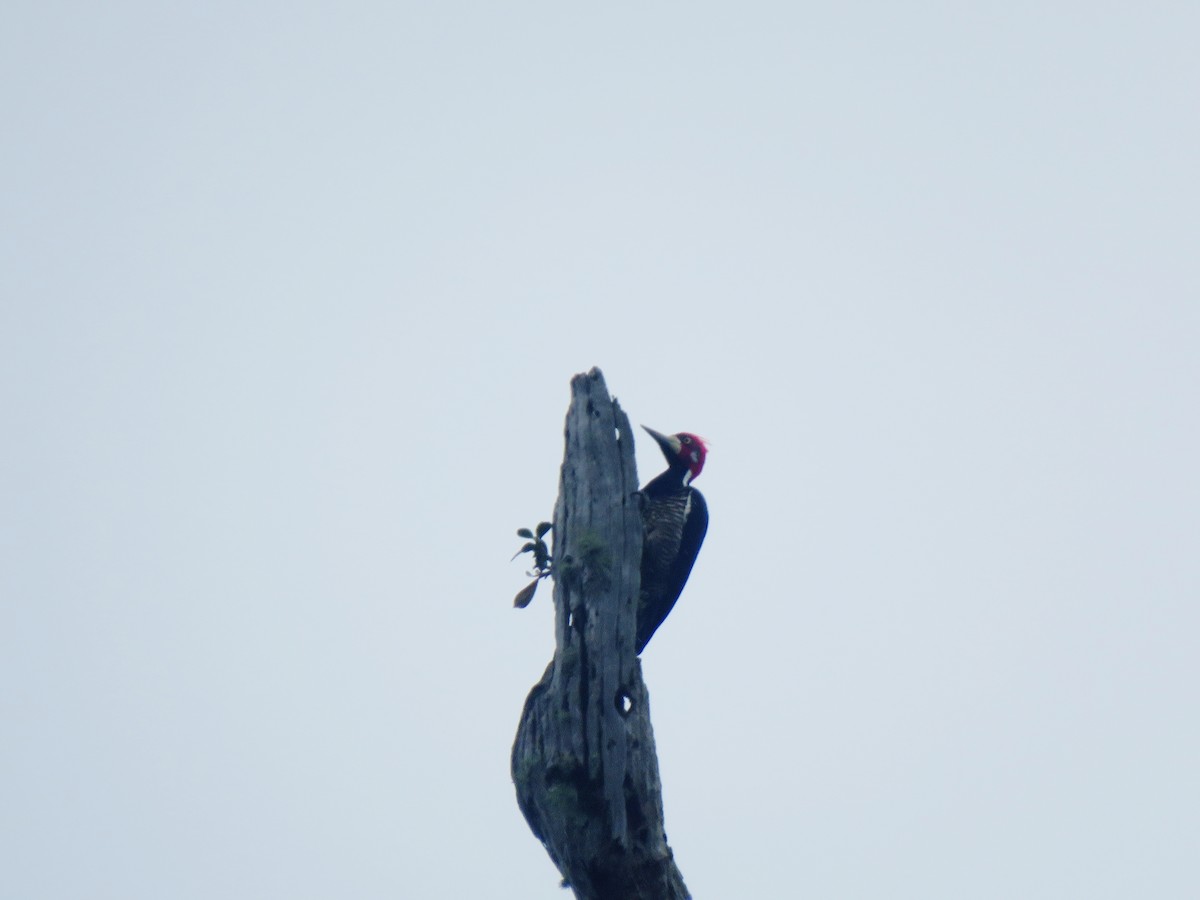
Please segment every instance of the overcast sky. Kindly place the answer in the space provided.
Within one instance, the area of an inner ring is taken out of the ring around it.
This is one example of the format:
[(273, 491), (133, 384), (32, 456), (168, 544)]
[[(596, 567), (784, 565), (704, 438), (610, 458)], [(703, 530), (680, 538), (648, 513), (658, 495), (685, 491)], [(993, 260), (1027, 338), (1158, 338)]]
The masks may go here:
[[(570, 376), (597, 364), (635, 423), (708, 437), (709, 536), (683, 598), (644, 656), (664, 785), (667, 834), (697, 898), (994, 900), (1198, 897), (1200, 832), (1200, 361), (1200, 9), (1189, 3), (809, 4), (153, 3), (11, 3), (0, 16), (0, 228), (0, 895), (25, 900), (341, 900), (563, 898), (556, 872), (516, 809), (507, 760), (523, 700), (552, 653), (550, 594), (515, 612), (510, 598), (526, 581), (514, 531), (552, 513)], [(643, 482), (663, 465), (646, 439), (637, 450)]]

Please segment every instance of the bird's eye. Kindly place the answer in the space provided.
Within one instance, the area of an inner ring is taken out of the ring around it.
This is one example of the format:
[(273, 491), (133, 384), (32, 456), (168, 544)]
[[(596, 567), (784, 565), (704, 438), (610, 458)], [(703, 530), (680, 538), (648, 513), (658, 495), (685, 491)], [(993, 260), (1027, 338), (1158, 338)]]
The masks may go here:
[(692, 441), (691, 437), (686, 435), (682, 435), (680, 439), (682, 444), (690, 444)]

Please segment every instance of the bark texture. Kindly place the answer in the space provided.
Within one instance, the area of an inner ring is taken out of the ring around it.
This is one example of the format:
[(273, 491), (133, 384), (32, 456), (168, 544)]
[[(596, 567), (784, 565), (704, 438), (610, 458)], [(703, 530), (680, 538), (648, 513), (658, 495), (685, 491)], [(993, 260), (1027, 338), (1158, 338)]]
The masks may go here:
[(526, 700), (512, 753), (512, 772), (520, 810), (568, 884), (580, 900), (685, 900), (689, 895), (666, 840), (658, 768), (646, 689), (634, 647), (642, 536), (642, 525), (631, 428), (627, 417), (609, 396), (600, 370), (594, 369), (571, 380), (572, 401), (566, 419), (566, 447), (554, 517), (554, 599), (556, 614), (556, 648), (554, 658)]

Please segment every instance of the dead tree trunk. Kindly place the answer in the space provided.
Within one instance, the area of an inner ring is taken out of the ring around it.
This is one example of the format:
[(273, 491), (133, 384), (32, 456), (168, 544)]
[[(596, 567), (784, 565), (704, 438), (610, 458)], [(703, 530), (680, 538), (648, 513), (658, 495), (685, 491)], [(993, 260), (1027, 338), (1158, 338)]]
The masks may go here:
[(642, 528), (632, 434), (628, 419), (608, 394), (601, 371), (595, 369), (572, 379), (572, 401), (566, 419), (566, 448), (553, 524), (556, 627), (555, 657), (526, 700), (510, 761), (518, 803), (530, 827), (580, 900), (684, 900), (689, 896), (665, 837), (660, 782), (646, 688), (634, 647), (642, 536)]

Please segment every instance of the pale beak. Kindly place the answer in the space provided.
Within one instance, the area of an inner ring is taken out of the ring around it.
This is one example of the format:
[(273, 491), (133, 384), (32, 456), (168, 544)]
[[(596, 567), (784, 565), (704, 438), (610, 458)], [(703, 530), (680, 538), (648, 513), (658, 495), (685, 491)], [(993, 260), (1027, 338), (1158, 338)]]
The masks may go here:
[(642, 425), (643, 429), (646, 431), (656, 440), (665, 456), (672, 462), (678, 457), (682, 449), (682, 444), (676, 437), (660, 433), (646, 426)]

